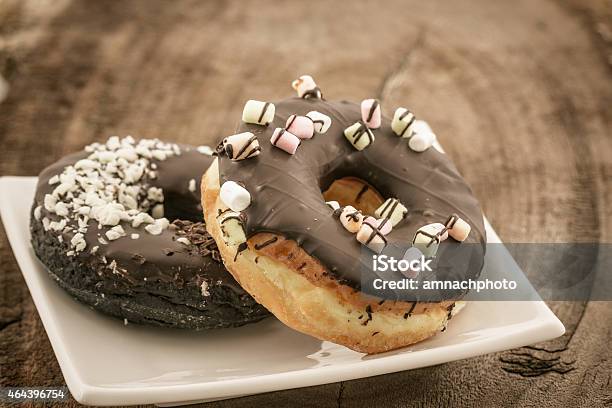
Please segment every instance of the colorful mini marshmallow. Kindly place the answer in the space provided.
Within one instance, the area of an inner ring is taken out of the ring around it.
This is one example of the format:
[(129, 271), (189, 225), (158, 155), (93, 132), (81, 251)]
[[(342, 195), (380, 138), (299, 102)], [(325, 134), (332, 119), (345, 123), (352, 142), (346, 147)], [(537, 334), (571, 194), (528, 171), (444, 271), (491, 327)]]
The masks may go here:
[(314, 125), (313, 121), (309, 118), (305, 116), (300, 116), (294, 114), (289, 117), (286, 123), (285, 130), (295, 135), (301, 139), (310, 139), (314, 134)]
[(352, 233), (356, 233), (360, 230), (363, 220), (363, 216), (360, 211), (351, 206), (344, 206), (339, 217), (341, 223), (348, 231)]
[(416, 152), (423, 152), (430, 148), (435, 143), (436, 139), (434, 134), (429, 132), (414, 132), (412, 136), (408, 142), (410, 149)]
[(233, 181), (227, 181), (221, 186), (219, 196), (224, 205), (228, 207), (233, 211), (240, 212), (247, 208), (251, 202), (251, 197), (249, 192), (241, 185)]
[(282, 128), (276, 128), (270, 140), (271, 144), (276, 147), (292, 155), (295, 153), (300, 143), (300, 139), (295, 135)]
[(408, 212), (407, 208), (396, 198), (388, 198), (375, 212), (375, 216), (379, 218), (388, 218), (393, 226), (394, 227), (403, 220)]
[(375, 140), (374, 136), (369, 128), (362, 122), (357, 122), (352, 125), (348, 127), (344, 130), (344, 134), (347, 139), (353, 146), (357, 150), (361, 151), (370, 146)]
[(340, 203), (339, 205), (338, 201), (327, 201), (326, 203), (331, 209), (335, 211), (336, 210), (340, 209)]
[(221, 230), (224, 241), (229, 245), (238, 245), (247, 241), (244, 229), (244, 218), (241, 213), (230, 210), (226, 210), (217, 216), (217, 220)]
[[(402, 259), (408, 262), (418, 261), (422, 261), (424, 256), (422, 252), (418, 248), (414, 247), (409, 247), (405, 252)], [(400, 269), (401, 273), (408, 278), (412, 278), (412, 279), (416, 278), (419, 274), (419, 270), (408, 269), (404, 270), (405, 269)]]
[(330, 117), (320, 112), (316, 111), (310, 111), (305, 115), (312, 120), (314, 127), (315, 133), (323, 134), (327, 132), (330, 127), (332, 122)]
[(412, 127), (415, 121), (415, 115), (407, 109), (402, 107), (396, 109), (391, 125), (392, 129), (397, 136), (405, 138), (411, 138), (413, 130)]
[(322, 98), (322, 94), (320, 88), (316, 84), (313, 78), (309, 75), (302, 75), (297, 79), (292, 82), (292, 86), (297, 92), (299, 97), (307, 99), (308, 98)]
[(267, 125), (273, 121), (275, 113), (275, 105), (271, 103), (254, 100), (248, 100), (245, 105), (243, 111), (242, 118), (243, 122), (248, 123), (262, 125)]
[(426, 121), (422, 120), (415, 120), (412, 126), (411, 130), (412, 132), (421, 133), (430, 133), (434, 135), (434, 139), (436, 138), (434, 133), (432, 129)]
[(374, 99), (366, 99), (361, 102), (361, 109), (362, 121), (371, 129), (376, 129), (380, 128), (381, 124), (381, 110), (380, 105), (378, 100)]
[(392, 225), (389, 219), (383, 218), (377, 219), (373, 217), (369, 216), (364, 219), (364, 222), (366, 222), (380, 230), (380, 232), (384, 235), (388, 235), (392, 230)]
[[(358, 232), (357, 231), (356, 239), (361, 243), (366, 246), (373, 251), (377, 253), (381, 253), (387, 244), (387, 240), (385, 236), (378, 227), (377, 220), (372, 217), (367, 217), (363, 222)], [(376, 222), (371, 222), (372, 219)], [(385, 224), (390, 225), (390, 222)]]
[(259, 155), (261, 151), (259, 143), (255, 135), (249, 131), (242, 133), (226, 137), (223, 141), (223, 147), (226, 154), (231, 160), (236, 161), (247, 159)]
[(431, 223), (419, 228), (415, 234), (413, 241), (413, 246), (417, 248), (427, 257), (434, 257), (436, 254), (440, 243), (448, 238), (448, 233), (445, 226), (440, 223)]
[(464, 220), (457, 215), (453, 213), (446, 222), (445, 225), (448, 230), (450, 236), (457, 241), (462, 242), (468, 237), (471, 230), (471, 226)]

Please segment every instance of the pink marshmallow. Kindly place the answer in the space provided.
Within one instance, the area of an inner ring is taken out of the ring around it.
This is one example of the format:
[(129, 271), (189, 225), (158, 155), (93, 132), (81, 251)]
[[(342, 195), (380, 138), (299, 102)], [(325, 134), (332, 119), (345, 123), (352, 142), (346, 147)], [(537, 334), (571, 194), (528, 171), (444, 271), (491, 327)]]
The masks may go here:
[(380, 234), (387, 235), (391, 232), (392, 228), (392, 224), (389, 219), (385, 218), (381, 219), (377, 219), (373, 217), (369, 216), (368, 215), (363, 222), (374, 227), (379, 230)]
[(301, 139), (309, 139), (313, 137), (314, 131), (314, 124), (313, 120), (308, 117), (304, 116), (295, 115), (291, 115), (288, 119), (286, 123), (285, 129), (296, 136)]
[(357, 241), (366, 246), (373, 251), (380, 254), (383, 250), (387, 244), (387, 241), (383, 234), (377, 229), (371, 225), (365, 222), (363, 222), (359, 230), (356, 235)]
[(381, 109), (378, 100), (374, 99), (366, 99), (361, 102), (361, 110), (362, 120), (366, 125), (369, 129), (375, 129), (380, 128), (381, 124)]
[(286, 152), (293, 155), (296, 151), (300, 143), (300, 139), (295, 135), (281, 128), (276, 128), (270, 140), (271, 144), (276, 147), (277, 147)]
[(471, 230), (471, 226), (464, 220), (457, 215), (453, 213), (448, 219), (445, 225), (448, 230), (449, 235), (457, 241), (462, 242), (467, 238)]

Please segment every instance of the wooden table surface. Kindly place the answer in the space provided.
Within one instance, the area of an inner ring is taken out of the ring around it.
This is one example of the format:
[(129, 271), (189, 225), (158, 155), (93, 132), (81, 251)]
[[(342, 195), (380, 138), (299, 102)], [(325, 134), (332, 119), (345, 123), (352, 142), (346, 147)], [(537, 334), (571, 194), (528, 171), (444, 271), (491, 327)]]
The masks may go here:
[[(431, 123), (446, 149), (475, 190), (486, 214), (505, 242), (612, 242), (612, 4), (609, 0), (523, 1), (506, 2), (476, 1), (295, 2), (251, 1), (158, 2), (0, 0), (0, 73), (11, 88), (0, 106), (0, 175), (34, 175), (61, 156), (114, 134), (155, 137), (197, 144), (210, 143), (233, 130), (246, 98), (273, 100), (292, 95), (290, 81), (304, 72), (315, 76), (328, 98), (359, 100), (368, 97), (380, 97), (387, 115), (398, 105), (408, 106)], [(218, 406), (455, 406), (612, 406), (611, 302), (549, 302), (567, 328), (565, 336), (546, 343), (422, 369), (364, 379), (223, 401)], [(0, 386), (63, 386), (63, 377), (4, 233), (0, 226)]]

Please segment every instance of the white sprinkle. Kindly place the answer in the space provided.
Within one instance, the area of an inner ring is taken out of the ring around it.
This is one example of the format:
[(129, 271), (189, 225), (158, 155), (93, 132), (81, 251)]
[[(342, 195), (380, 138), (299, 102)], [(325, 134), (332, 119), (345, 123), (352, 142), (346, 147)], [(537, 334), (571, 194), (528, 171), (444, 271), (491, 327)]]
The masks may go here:
[(157, 235), (161, 234), (161, 232), (167, 228), (169, 224), (169, 221), (165, 218), (161, 218), (155, 220), (154, 224), (150, 224), (145, 227), (145, 230), (149, 233), (153, 235)]
[(163, 202), (164, 200), (163, 192), (161, 188), (154, 187), (150, 187), (147, 192), (147, 198), (150, 200), (157, 202)]
[(184, 237), (180, 237), (179, 239), (178, 237), (176, 241), (182, 244), (186, 245), (190, 245), (191, 243), (188, 239)]
[(57, 202), (57, 199), (53, 196), (49, 194), (46, 194), (44, 198), (44, 206), (46, 210), (50, 212), (54, 212), (55, 210), (55, 206)]
[(69, 214), (69, 211), (66, 203), (62, 202), (58, 202), (55, 206), (55, 212), (58, 216), (65, 217)]
[(201, 285), (201, 292), (203, 297), (207, 297), (210, 296), (210, 292), (208, 291), (209, 287), (208, 283), (205, 281), (203, 281)]
[(115, 226), (120, 222), (124, 215), (124, 208), (121, 204), (115, 203), (110, 203), (105, 205), (98, 207), (94, 209), (94, 217), (98, 220), (101, 225), (110, 226)]
[(80, 252), (84, 250), (86, 247), (86, 242), (82, 233), (76, 233), (71, 240), (71, 244), (73, 248), (74, 247), (76, 252)]
[(107, 151), (103, 151), (101, 152), (97, 152), (96, 157), (97, 155), (98, 160), (103, 163), (108, 163), (117, 159), (117, 155), (113, 152)]
[(154, 223), (155, 220), (149, 214), (142, 212), (141, 212), (134, 217), (132, 221), (132, 227), (136, 228), (143, 224), (143, 223), (150, 224)]
[(189, 182), (188, 188), (190, 192), (195, 192), (196, 190), (196, 183), (195, 179), (191, 179)]
[(66, 226), (66, 219), (62, 219), (59, 221), (54, 221), (50, 222), (49, 227), (51, 230), (58, 231), (62, 231)]
[(166, 160), (167, 156), (167, 152), (160, 150), (154, 150), (152, 153), (153, 157), (156, 159), (161, 161)]
[(116, 150), (120, 148), (121, 146), (121, 144), (119, 140), (119, 137), (115, 136), (111, 136), (108, 140), (106, 144), (107, 147), (111, 150)]
[(99, 248), (99, 246), (94, 246), (90, 251), (91, 255), (92, 254), (98, 253), (97, 252)]
[(127, 318), (123, 318), (125, 319), (123, 321), (125, 326), (129, 325), (128, 324), (128, 322)]
[(128, 161), (129, 162), (133, 162), (137, 160), (138, 156), (136, 152), (135, 152), (133, 148), (120, 148), (116, 153), (117, 157), (122, 158)]
[(120, 225), (117, 225), (106, 232), (105, 234), (108, 239), (112, 241), (120, 238), (126, 235), (125, 231), (123, 229)]
[(137, 233), (133, 233), (129, 236), (132, 237), (130, 238), (134, 240), (139, 238), (141, 236)]
[(75, 163), (74, 168), (78, 170), (87, 170), (96, 169), (100, 167), (99, 163), (93, 160), (87, 159), (81, 159)]
[(163, 204), (158, 204), (153, 207), (152, 212), (153, 218), (158, 219), (164, 217), (164, 208)]
[(41, 217), (41, 215), (42, 205), (41, 207), (40, 205), (36, 207), (34, 211), (34, 216), (37, 221), (40, 221)]
[(69, 251), (67, 251), (66, 254), (67, 256), (71, 257), (75, 255), (75, 252), (71, 250)]
[(58, 175), (55, 175), (51, 177), (48, 182), (49, 185), (53, 185), (59, 183), (60, 181), (60, 179)]

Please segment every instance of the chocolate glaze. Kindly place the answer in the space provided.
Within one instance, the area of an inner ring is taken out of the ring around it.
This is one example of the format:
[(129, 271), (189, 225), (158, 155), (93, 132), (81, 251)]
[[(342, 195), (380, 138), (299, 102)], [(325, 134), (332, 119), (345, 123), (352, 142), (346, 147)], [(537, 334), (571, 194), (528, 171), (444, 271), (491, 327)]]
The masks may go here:
[[(120, 223), (126, 233), (125, 237), (103, 244), (98, 241), (111, 228), (104, 226), (99, 229), (97, 221), (90, 219), (85, 237), (87, 249), (73, 257), (66, 256), (66, 249), (59, 252), (60, 257), (66, 258), (65, 262), (58, 263), (59, 270), (70, 264), (83, 271), (90, 268), (97, 270), (90, 279), (99, 278), (95, 291), (108, 295), (114, 294), (124, 296), (126, 292), (151, 294), (169, 300), (171, 304), (184, 305), (187, 298), (199, 297), (200, 303), (189, 300), (195, 308), (194, 314), (202, 312), (209, 317), (202, 324), (182, 325), (182, 321), (171, 325), (180, 327), (205, 328), (233, 326), (259, 320), (269, 314), (245, 292), (225, 269), (212, 239), (204, 228), (200, 198), (200, 177), (215, 158), (199, 153), (191, 146), (181, 146), (181, 154), (162, 161), (151, 159), (157, 166), (155, 179), (144, 176), (142, 181), (146, 186), (162, 188), (164, 195), (164, 216), (171, 221), (178, 219), (193, 221), (185, 223), (177, 222), (158, 235), (152, 235), (144, 230), (144, 225), (134, 229), (129, 223)], [(85, 150), (67, 156), (43, 170), (39, 177), (34, 206), (42, 205), (45, 194), (52, 193), (54, 187), (48, 183), (51, 177), (60, 173), (68, 166), (89, 155)], [(58, 232), (50, 231), (43, 233), (53, 239), (45, 238), (38, 222), (32, 218), (32, 228), (37, 254), (51, 269), (54, 264), (43, 256), (45, 246), (57, 245)], [(204, 280), (208, 283), (210, 297), (202, 297), (200, 287)], [(60, 219), (42, 206), (41, 216), (52, 220)], [(73, 233), (62, 233), (63, 243), (69, 242)], [(196, 190), (192, 192), (188, 189), (190, 179), (195, 179)], [(191, 243), (186, 245), (175, 240), (181, 237), (189, 239)], [(223, 305), (216, 305), (215, 294), (222, 294), (223, 299), (218, 299)], [(95, 246), (100, 247), (93, 256), (89, 251)], [(139, 239), (131, 239), (132, 232), (139, 234)], [(228, 298), (234, 299), (237, 304), (228, 304)], [(114, 261), (117, 269), (107, 267)], [(67, 225), (75, 225), (74, 220)], [(108, 278), (114, 281), (108, 284)], [(184, 288), (182, 292), (176, 288)]]
[[(244, 183), (252, 198), (252, 204), (244, 211), (247, 217), (246, 230), (248, 237), (263, 231), (279, 233), (294, 240), (311, 255), (319, 259), (338, 280), (356, 289), (360, 288), (362, 270), (372, 258), (363, 257), (364, 247), (332, 216), (333, 210), (325, 204), (322, 194), (335, 179), (351, 176), (363, 179), (379, 191), (385, 198), (396, 197), (409, 209), (405, 218), (387, 237), (389, 241), (410, 244), (418, 228), (433, 222), (443, 222), (455, 212), (473, 226), (466, 243), (481, 244), (472, 246), (477, 252), (470, 267), (464, 273), (466, 278), (478, 278), (483, 264), (485, 235), (481, 209), (470, 188), (447, 156), (433, 148), (419, 154), (411, 150), (406, 140), (395, 135), (390, 126), (390, 119), (383, 116), (382, 127), (372, 130), (376, 140), (363, 151), (357, 151), (344, 137), (343, 130), (361, 119), (360, 106), (346, 101), (335, 102), (314, 98), (303, 99), (298, 97), (275, 102), (276, 110), (274, 121), (268, 127), (241, 123), (238, 132), (250, 131), (259, 137), (262, 152), (257, 157), (237, 162), (233, 162), (223, 155), (219, 158), (220, 183), (231, 180)], [(294, 156), (270, 145), (269, 140), (276, 127), (283, 127), (291, 114), (304, 115), (312, 109), (332, 117), (331, 128), (324, 134), (316, 134), (312, 139), (302, 142)], [(442, 257), (444, 251), (463, 244), (448, 239), (438, 252), (438, 258)]]

